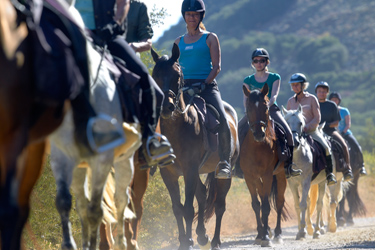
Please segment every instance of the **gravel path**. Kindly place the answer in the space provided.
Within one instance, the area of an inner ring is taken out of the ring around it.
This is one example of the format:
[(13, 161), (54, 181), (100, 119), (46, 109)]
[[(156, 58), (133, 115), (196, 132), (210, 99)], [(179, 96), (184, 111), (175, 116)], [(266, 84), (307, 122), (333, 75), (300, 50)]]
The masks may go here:
[[(273, 244), (272, 249), (307, 249), (311, 250), (316, 249), (375, 249), (375, 218), (362, 218), (360, 219), (354, 219), (355, 225), (348, 227), (339, 227), (336, 233), (327, 233), (322, 235), (320, 239), (313, 240), (312, 236), (308, 236), (306, 240), (300, 241), (296, 241), (295, 238), (297, 231), (297, 227), (283, 228), (283, 236), (284, 244)], [(268, 249), (254, 245), (254, 240), (257, 234), (253, 233), (249, 235), (240, 235), (224, 238), (222, 240), (221, 248), (224, 249), (238, 250), (249, 249)]]

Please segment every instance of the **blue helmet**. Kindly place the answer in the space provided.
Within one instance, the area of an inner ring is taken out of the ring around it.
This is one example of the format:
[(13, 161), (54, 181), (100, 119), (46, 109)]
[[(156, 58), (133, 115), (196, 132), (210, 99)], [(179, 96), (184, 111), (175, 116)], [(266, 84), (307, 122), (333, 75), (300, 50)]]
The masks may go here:
[(315, 86), (315, 93), (317, 92), (317, 88), (320, 87), (327, 88), (328, 92), (330, 88), (330, 87), (328, 83), (323, 81), (318, 82)]
[(305, 75), (301, 73), (296, 73), (292, 75), (289, 81), (289, 84), (294, 83), (298, 83), (298, 82), (302, 83), (307, 82), (307, 79)]
[(269, 54), (266, 49), (262, 48), (257, 48), (257, 49), (253, 51), (252, 56), (252, 60), (256, 57), (263, 57), (269, 59)]

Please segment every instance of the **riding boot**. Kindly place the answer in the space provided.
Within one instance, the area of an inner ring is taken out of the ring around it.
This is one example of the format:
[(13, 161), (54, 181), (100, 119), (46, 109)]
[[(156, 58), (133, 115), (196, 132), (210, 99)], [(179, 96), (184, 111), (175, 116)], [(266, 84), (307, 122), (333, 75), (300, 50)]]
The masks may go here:
[(220, 124), (221, 128), (219, 130), (218, 140), (219, 142), (219, 147), (218, 149), (220, 160), (216, 168), (215, 173), (215, 177), (219, 179), (230, 179), (231, 177), (231, 168), (230, 163), (231, 139), (230, 130), (228, 124)]
[(88, 91), (83, 90), (78, 96), (71, 101), (73, 113), (73, 118), (75, 125), (75, 129), (74, 133), (75, 139), (82, 157), (86, 157), (91, 156), (97, 153), (101, 153), (125, 143), (124, 133), (120, 123), (119, 125), (116, 119), (104, 114), (96, 114), (96, 113), (89, 102)]
[(290, 157), (284, 163), (285, 174), (287, 179), (291, 177), (298, 176), (302, 174), (302, 170), (300, 169), (295, 170), (291, 167), (296, 164), (293, 163), (294, 146), (288, 146), (290, 153)]
[[(247, 122), (247, 118), (245, 115), (240, 121), (238, 124), (238, 136), (240, 148), (241, 148), (243, 142), (249, 130), (249, 123)], [(240, 153), (235, 164), (234, 170), (233, 172), (233, 176), (236, 177), (240, 178), (244, 178), (244, 175), (242, 170), (240, 166)]]
[(158, 165), (159, 167), (163, 167), (172, 163), (175, 158), (171, 145), (166, 137), (162, 135), (155, 133), (156, 125), (157, 125), (156, 102), (155, 96), (153, 88), (150, 88), (142, 91), (142, 113), (141, 124), (143, 132), (142, 141), (142, 149), (139, 155), (142, 160), (142, 156), (146, 160), (147, 164), (142, 166), (141, 165), (141, 169), (146, 169), (150, 167)]
[(349, 181), (353, 179), (354, 177), (351, 169), (350, 166), (346, 169), (345, 170), (344, 174), (343, 172), (344, 176), (344, 181)]
[(335, 175), (333, 173), (332, 157), (331, 155), (327, 155), (326, 158), (326, 167), (325, 172), (326, 170), (326, 176), (327, 184), (328, 186), (336, 184), (337, 182)]
[(365, 168), (364, 163), (360, 169), (359, 174), (361, 176), (366, 176), (367, 174), (367, 172)]

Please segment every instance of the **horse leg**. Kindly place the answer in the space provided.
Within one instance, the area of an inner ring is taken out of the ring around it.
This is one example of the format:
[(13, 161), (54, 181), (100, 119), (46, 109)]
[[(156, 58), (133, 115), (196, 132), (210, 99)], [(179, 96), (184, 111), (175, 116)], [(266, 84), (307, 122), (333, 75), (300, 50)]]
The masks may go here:
[(268, 222), (270, 211), (271, 209), (269, 201), (269, 196), (270, 192), (265, 191), (263, 195), (259, 196), (261, 197), (262, 207), (261, 205), (262, 215), (262, 223), (263, 225), (262, 232), (263, 230), (262, 235), (263, 235), (261, 243), (261, 247), (271, 247), (272, 245), (271, 241), (269, 237), (268, 226), (269, 228)]
[(299, 240), (301, 237), (299, 235), (301, 231), (302, 227), (301, 216), (300, 202), (300, 198), (298, 190), (298, 184), (296, 181), (292, 180), (288, 180), (289, 186), (290, 189), (293, 197), (296, 214), (298, 223), (298, 230), (299, 230), (296, 237), (296, 240)]
[[(138, 235), (138, 231), (140, 226), (143, 213), (143, 199), (148, 185), (150, 169), (146, 170), (141, 170), (139, 165), (136, 165), (134, 171), (133, 183), (131, 187), (132, 193), (131, 195), (136, 216), (131, 222), (131, 229), (128, 225), (129, 236), (125, 226), (125, 234), (127, 241), (127, 250), (133, 250), (138, 249), (137, 239)], [(126, 221), (125, 224), (130, 224)]]
[(337, 209), (336, 213), (337, 217), (337, 225), (338, 227), (342, 227), (344, 226), (346, 222), (345, 217), (345, 200), (348, 194), (347, 192), (341, 201), (340, 201), (338, 206)]
[(131, 183), (134, 171), (133, 158), (133, 154), (125, 160), (115, 163), (115, 176), (116, 180), (115, 197), (115, 201), (117, 213), (117, 234), (114, 249), (117, 250), (126, 250), (126, 242), (124, 228), (124, 215), (125, 207), (129, 204), (129, 200), (128, 187)]
[(342, 196), (342, 181), (340, 180), (339, 179), (336, 185), (334, 185), (334, 192), (332, 196), (331, 194), (330, 212), (330, 215), (328, 223), (328, 228), (329, 232), (336, 232), (337, 228), (336, 217), (336, 211), (337, 205), (339, 201), (339, 196)]
[[(22, 218), (26, 215), (21, 215), (21, 209), (19, 205), (18, 197), (20, 180), (16, 179), (19, 174), (17, 168), (24, 167), (25, 161), (26, 151), (23, 150), (26, 144), (27, 135), (25, 130), (21, 130), (10, 135), (2, 141), (2, 147), (0, 149), (1, 171), (0, 175), (2, 179), (1, 183), (2, 185), (0, 191), (0, 215), (1, 249), (20, 249), (20, 233), (18, 233), (20, 225), (22, 225), (27, 221), (18, 221), (22, 216)], [(9, 138), (9, 141), (5, 140)]]
[(301, 222), (298, 234), (297, 235), (297, 240), (301, 240), (306, 239), (307, 230), (306, 227), (306, 211), (308, 208), (308, 201), (307, 203), (309, 189), (311, 184), (310, 177), (309, 175), (308, 177), (303, 180), (302, 185), (302, 197), (300, 203), (301, 214), (301, 218), (300, 220)]
[(263, 228), (260, 215), (260, 211), (261, 205), (258, 199), (257, 191), (256, 189), (255, 182), (260, 182), (257, 180), (254, 181), (252, 178), (246, 179), (246, 174), (245, 176), (246, 184), (247, 184), (250, 194), (252, 202), (251, 204), (255, 214), (257, 223), (257, 231), (258, 233), (256, 237), (255, 242), (254, 244), (259, 245), (261, 244), (263, 234), (262, 228)]
[[(204, 225), (204, 216), (206, 205), (206, 186), (201, 182), (203, 181), (198, 180), (198, 185), (195, 194), (197, 200), (198, 206), (198, 216), (196, 232), (197, 236), (197, 241), (201, 249), (205, 247), (209, 243), (209, 238), (206, 233), (206, 229)], [(207, 176), (208, 179), (211, 176)]]
[(220, 237), (222, 218), (224, 213), (226, 209), (226, 202), (225, 200), (231, 185), (231, 179), (225, 180), (226, 179), (217, 180), (217, 195), (215, 203), (215, 212), (216, 218), (215, 231), (211, 246), (212, 246), (212, 250), (220, 249), (221, 241)]
[(87, 210), (89, 202), (88, 193), (86, 192), (84, 184), (86, 180), (86, 173), (91, 169), (81, 168), (75, 168), (73, 171), (73, 177), (71, 187), (75, 195), (76, 199), (76, 206), (77, 212), (80, 218), (82, 230), (82, 250), (89, 250), (89, 225), (87, 215)]
[(318, 190), (318, 198), (316, 204), (317, 213), (315, 230), (313, 236), (314, 239), (319, 239), (321, 234), (325, 233), (323, 232), (324, 228), (321, 225), (322, 218), (323, 200), (324, 197), (326, 192), (325, 191), (326, 186), (325, 181), (321, 182), (322, 183), (317, 184)]
[(161, 169), (160, 168), (160, 172), (163, 180), (167, 188), (171, 198), (172, 205), (172, 209), (175, 216), (178, 228), (179, 234), (179, 239), (180, 245), (179, 249), (187, 248), (193, 244), (192, 240), (191, 239), (187, 239), (186, 236), (184, 224), (183, 220), (184, 212), (184, 208), (182, 204), (181, 203), (180, 190), (178, 180), (178, 176), (174, 174), (169, 170), (168, 171), (168, 167), (166, 167)]
[(276, 202), (277, 214), (277, 224), (275, 230), (274, 242), (281, 244), (283, 243), (282, 235), (281, 222), (281, 218), (283, 214), (285, 199), (284, 194), (285, 196), (285, 192), (287, 185), (287, 181), (286, 181), (284, 173), (280, 174), (278, 174), (272, 179), (276, 180), (276, 189), (278, 190), (273, 190), (273, 192), (277, 192)]
[(92, 250), (96, 250), (97, 241), (97, 237), (99, 232), (99, 228), (103, 218), (103, 210), (102, 205), (104, 189), (113, 161), (113, 152), (106, 151), (108, 152), (98, 155), (97, 159), (90, 159), (89, 163), (91, 171), (91, 181), (89, 177), (90, 189), (91, 197), (87, 209), (87, 217), (89, 225), (89, 237), (90, 242), (89, 249)]
[(192, 237), (192, 225), (195, 213), (193, 204), (197, 185), (200, 180), (198, 172), (192, 171), (190, 171), (184, 175), (185, 191), (185, 192), (184, 215), (186, 228), (186, 234), (187, 244), (188, 242), (187, 248), (190, 249), (194, 245)]
[(62, 229), (63, 237), (61, 246), (62, 250), (72, 250), (77, 248), (73, 236), (72, 237), (71, 224), (69, 218), (70, 213), (72, 204), (72, 196), (69, 190), (72, 182), (73, 172), (75, 165), (68, 157), (64, 155), (62, 151), (57, 148), (54, 144), (51, 144), (51, 151), (50, 160), (51, 168), (53, 172), (55, 178), (56, 186), (56, 196), (55, 203), (57, 210), (60, 214)]

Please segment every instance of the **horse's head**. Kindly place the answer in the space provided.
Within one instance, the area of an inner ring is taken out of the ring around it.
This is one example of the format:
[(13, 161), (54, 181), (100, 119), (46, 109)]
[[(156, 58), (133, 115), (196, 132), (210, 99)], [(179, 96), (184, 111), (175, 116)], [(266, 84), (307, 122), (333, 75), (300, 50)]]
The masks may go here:
[(172, 113), (175, 109), (175, 104), (177, 100), (177, 95), (180, 88), (182, 84), (182, 75), (180, 67), (178, 63), (180, 52), (178, 46), (174, 43), (172, 51), (172, 55), (170, 58), (166, 55), (160, 57), (152, 48), (151, 53), (154, 61), (156, 63), (153, 70), (152, 76), (162, 90), (165, 96), (164, 101), (162, 105), (161, 117), (166, 119), (171, 117)]
[(300, 140), (303, 130), (305, 123), (304, 117), (302, 111), (302, 107), (300, 104), (297, 110), (291, 110), (289, 111), (284, 108), (284, 106), (282, 106), (282, 112), (284, 116), (284, 117), (288, 124), (292, 132), (294, 141), (294, 146), (297, 147), (300, 145)]
[(267, 95), (269, 90), (267, 82), (260, 91), (256, 90), (250, 91), (247, 87), (243, 86), (243, 91), (246, 97), (246, 113), (250, 127), (250, 129), (253, 134), (255, 141), (260, 142), (264, 141), (266, 138), (266, 131), (268, 127), (269, 119), (269, 110), (267, 105), (269, 101)]

